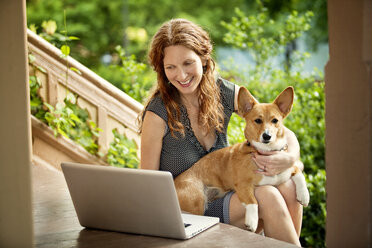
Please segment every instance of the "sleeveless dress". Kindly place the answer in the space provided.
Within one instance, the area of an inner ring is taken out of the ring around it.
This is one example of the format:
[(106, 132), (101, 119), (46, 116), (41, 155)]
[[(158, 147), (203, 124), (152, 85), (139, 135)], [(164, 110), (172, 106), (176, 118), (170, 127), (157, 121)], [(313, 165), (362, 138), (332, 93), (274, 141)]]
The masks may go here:
[[(165, 121), (166, 125), (166, 131), (163, 137), (162, 147), (160, 161), (160, 170), (171, 172), (174, 178), (189, 168), (202, 157), (211, 152), (228, 146), (227, 134), (227, 127), (231, 116), (234, 111), (234, 106), (235, 84), (221, 78), (218, 78), (216, 82), (220, 89), (222, 103), (224, 110), (224, 125), (223, 132), (216, 132), (216, 139), (214, 145), (207, 151), (199, 142), (193, 132), (185, 106), (180, 106), (181, 114), (181, 120), (180, 120), (185, 127), (185, 136), (183, 137), (180, 133), (176, 132), (174, 133), (177, 137), (172, 136), (167, 124), (168, 122), (167, 112), (164, 104), (160, 96), (154, 98), (147, 106), (146, 111), (150, 111), (155, 113)], [(224, 197), (215, 200), (209, 203), (204, 215), (209, 216), (219, 217), (221, 222), (225, 223), (229, 223), (229, 203), (233, 192), (229, 192)]]

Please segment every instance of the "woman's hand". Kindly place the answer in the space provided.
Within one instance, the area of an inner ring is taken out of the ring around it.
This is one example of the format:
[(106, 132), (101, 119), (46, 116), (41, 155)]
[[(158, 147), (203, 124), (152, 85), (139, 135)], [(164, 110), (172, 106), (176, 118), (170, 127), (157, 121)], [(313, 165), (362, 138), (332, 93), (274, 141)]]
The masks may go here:
[(256, 153), (254, 153), (253, 157), (252, 157), (254, 161), (259, 168), (261, 170), (257, 170), (257, 173), (267, 176), (273, 176), (278, 174), (289, 168), (293, 165), (295, 161), (295, 157), (290, 153), (283, 151), (275, 151), (271, 152), (263, 151), (259, 151)]
[(285, 127), (285, 132), (287, 140), (288, 147), (287, 151), (269, 151), (271, 152), (263, 151), (259, 151), (253, 155), (253, 159), (259, 168), (257, 173), (262, 174), (266, 176), (273, 176), (278, 174), (289, 168), (294, 165), (298, 166), (303, 171), (303, 165), (300, 161), (300, 147), (297, 139), (295, 135), (292, 131)]

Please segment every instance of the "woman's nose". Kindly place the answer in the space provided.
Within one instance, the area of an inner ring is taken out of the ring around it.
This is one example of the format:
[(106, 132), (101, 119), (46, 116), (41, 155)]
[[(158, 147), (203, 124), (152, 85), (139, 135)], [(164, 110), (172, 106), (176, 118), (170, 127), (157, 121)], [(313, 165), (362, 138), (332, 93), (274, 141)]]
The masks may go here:
[(175, 78), (179, 81), (182, 81), (187, 79), (187, 73), (184, 69), (180, 68), (179, 70), (178, 68), (177, 74), (177, 78)]

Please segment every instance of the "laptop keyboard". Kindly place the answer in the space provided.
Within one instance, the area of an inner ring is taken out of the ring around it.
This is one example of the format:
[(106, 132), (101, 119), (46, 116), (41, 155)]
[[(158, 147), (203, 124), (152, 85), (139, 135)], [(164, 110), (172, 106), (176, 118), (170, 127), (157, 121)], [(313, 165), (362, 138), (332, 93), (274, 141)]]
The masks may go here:
[(184, 223), (184, 227), (186, 228), (192, 225), (190, 224), (188, 224)]

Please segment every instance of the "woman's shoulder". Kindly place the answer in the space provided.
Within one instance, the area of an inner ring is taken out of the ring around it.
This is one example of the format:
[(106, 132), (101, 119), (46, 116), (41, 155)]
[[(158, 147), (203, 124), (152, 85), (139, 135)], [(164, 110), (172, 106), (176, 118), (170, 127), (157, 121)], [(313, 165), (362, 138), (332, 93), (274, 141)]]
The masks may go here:
[(217, 83), (219, 86), (222, 93), (227, 92), (234, 92), (235, 90), (235, 84), (221, 77), (218, 77), (217, 79)]
[(168, 119), (167, 112), (165, 105), (162, 98), (161, 98), (160, 94), (157, 94), (150, 100), (146, 108), (146, 111), (150, 111), (153, 112), (159, 116), (167, 122)]
[(165, 105), (160, 95), (161, 94), (157, 94), (153, 96), (152, 99), (149, 100), (147, 108), (160, 107), (165, 107)]
[(217, 83), (219, 86), (221, 94), (222, 102), (222, 104), (226, 107), (232, 112), (234, 111), (235, 93), (235, 84), (227, 80), (220, 77), (217, 78)]

